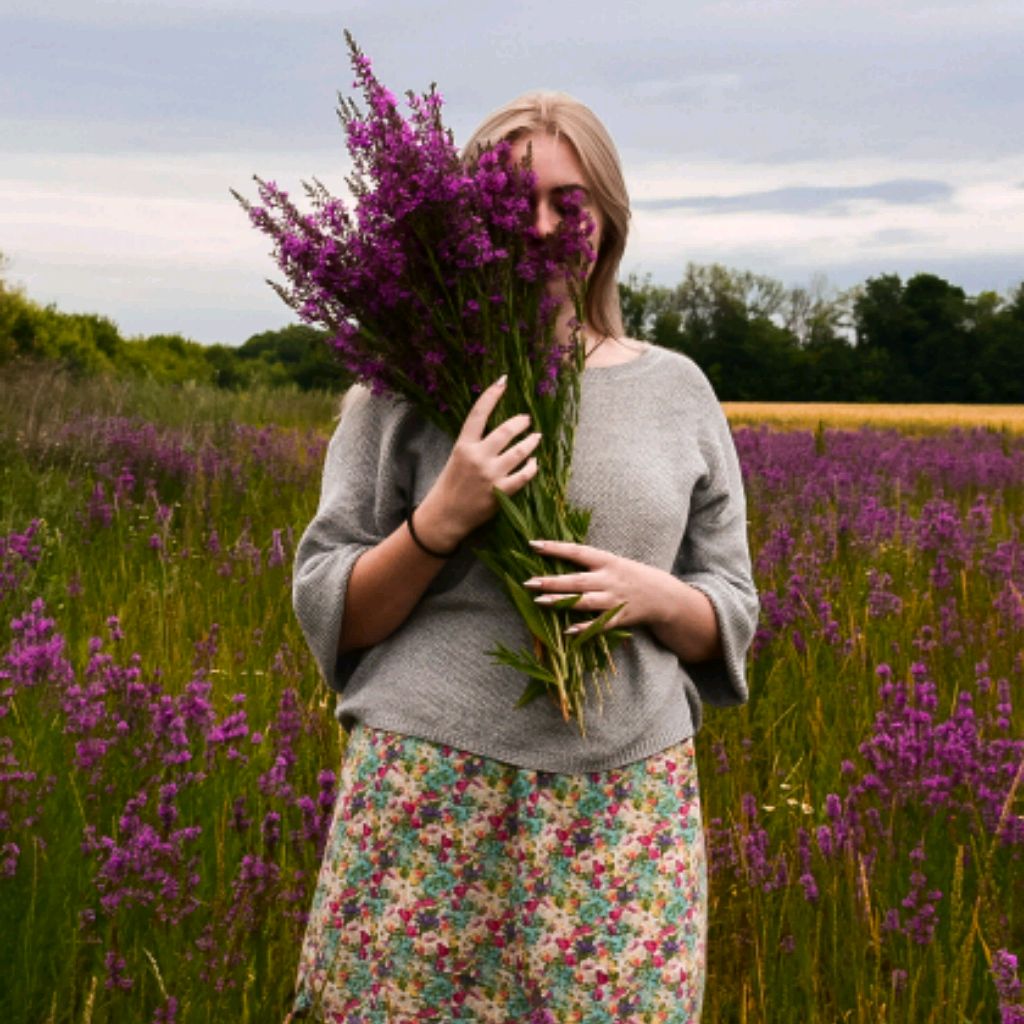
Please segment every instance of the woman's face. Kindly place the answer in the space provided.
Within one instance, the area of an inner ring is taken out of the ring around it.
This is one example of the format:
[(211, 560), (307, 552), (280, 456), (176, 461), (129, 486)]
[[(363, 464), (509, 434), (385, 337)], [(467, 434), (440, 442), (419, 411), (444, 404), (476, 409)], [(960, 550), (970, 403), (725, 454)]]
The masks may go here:
[(592, 199), (590, 185), (573, 147), (565, 140), (548, 133), (532, 133), (521, 137), (513, 143), (511, 155), (515, 162), (520, 162), (526, 156), (528, 147), (532, 145), (532, 170), (536, 178), (534, 193), (534, 206), (535, 226), (541, 234), (548, 234), (555, 230), (561, 216), (561, 196), (573, 190), (581, 190), (586, 197), (584, 205), (596, 224), (589, 238), (595, 252), (599, 250), (602, 226), (600, 213)]

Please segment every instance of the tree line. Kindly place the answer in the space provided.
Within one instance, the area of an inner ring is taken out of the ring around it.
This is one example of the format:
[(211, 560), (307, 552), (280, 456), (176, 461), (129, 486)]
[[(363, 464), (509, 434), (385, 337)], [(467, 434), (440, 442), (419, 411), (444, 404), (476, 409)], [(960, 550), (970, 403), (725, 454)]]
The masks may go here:
[[(920, 273), (904, 281), (896, 274), (882, 274), (846, 291), (829, 291), (820, 280), (809, 288), (789, 287), (769, 277), (719, 266), (690, 264), (678, 286), (665, 286), (632, 276), (620, 286), (626, 334), (686, 353), (704, 369), (721, 400), (1024, 403), (1024, 282), (1006, 297), (989, 290), (974, 296), (936, 275)], [(35, 302), (0, 278), (0, 365), (17, 360), (52, 360), (82, 374), (109, 373), (175, 383), (194, 381), (229, 389), (289, 385), (304, 390), (342, 390), (350, 381), (327, 347), (325, 332), (300, 323), (254, 335), (239, 346), (201, 344), (174, 333), (125, 339), (111, 319), (97, 314), (68, 313)]]
[(627, 334), (653, 341), (691, 356), (704, 369), (722, 400), (794, 401), (1024, 403), (1024, 282), (1005, 298), (990, 290), (973, 296), (935, 274), (919, 273), (904, 282), (897, 274), (882, 274), (844, 292), (828, 293), (820, 282), (810, 288), (788, 288), (772, 278), (713, 265), (689, 265), (679, 285), (670, 288), (632, 278), (620, 287)]
[(49, 361), (58, 363), (73, 373), (85, 375), (108, 374), (124, 377), (139, 377), (172, 384), (196, 382), (233, 390), (262, 386), (293, 386), (303, 390), (342, 390), (350, 381), (328, 348), (325, 332), (299, 324), (254, 335), (239, 346), (220, 344), (204, 345), (174, 332), (125, 339), (112, 319), (98, 314), (65, 313), (52, 305), (41, 306), (0, 279), (0, 367), (15, 361)]

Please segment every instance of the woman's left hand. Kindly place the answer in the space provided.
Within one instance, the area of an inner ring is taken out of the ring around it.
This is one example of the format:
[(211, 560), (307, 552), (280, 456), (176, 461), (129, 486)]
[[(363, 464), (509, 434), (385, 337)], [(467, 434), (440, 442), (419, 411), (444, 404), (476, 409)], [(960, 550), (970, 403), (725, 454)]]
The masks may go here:
[[(671, 616), (672, 584), (678, 582), (668, 573), (643, 563), (622, 557), (592, 546), (567, 542), (532, 541), (533, 549), (547, 556), (577, 563), (584, 567), (582, 571), (557, 575), (535, 577), (524, 582), (524, 586), (539, 593), (535, 600), (539, 605), (551, 604), (570, 596), (580, 595), (580, 599), (573, 607), (574, 611), (594, 613), (595, 620), (601, 613), (620, 605), (624, 606), (606, 623), (605, 629), (624, 628), (637, 624), (655, 625)], [(593, 619), (572, 625), (566, 632), (575, 633), (585, 630)]]
[(523, 583), (527, 588), (538, 591), (537, 604), (552, 603), (577, 594), (581, 597), (573, 606), (573, 611), (594, 612), (594, 618), (574, 624), (566, 632), (581, 633), (605, 611), (622, 605), (621, 609), (605, 624), (604, 629), (623, 628), (638, 624), (648, 627), (656, 639), (686, 662), (693, 663), (723, 656), (721, 636), (715, 609), (705, 593), (663, 570), (588, 545), (551, 541), (532, 541), (531, 545), (541, 554), (583, 565), (583, 571), (537, 577)]

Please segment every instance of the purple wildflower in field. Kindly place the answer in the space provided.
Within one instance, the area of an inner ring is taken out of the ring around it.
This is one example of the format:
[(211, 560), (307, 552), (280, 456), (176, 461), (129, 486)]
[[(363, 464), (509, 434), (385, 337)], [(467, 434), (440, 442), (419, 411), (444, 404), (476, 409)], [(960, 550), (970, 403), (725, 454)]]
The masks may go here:
[(902, 922), (898, 926), (901, 931), (919, 945), (927, 945), (932, 942), (938, 922), (938, 905), (944, 895), (940, 890), (927, 888), (928, 880), (923, 870), (926, 858), (923, 846), (919, 846), (911, 851), (910, 857), (913, 867), (910, 877), (911, 890), (901, 901), (902, 915), (897, 912), (892, 919), (893, 928), (902, 917)]
[(773, 571), (778, 566), (786, 565), (790, 557), (796, 548), (797, 543), (791, 531), (791, 523), (780, 523), (774, 527), (771, 535), (761, 546), (757, 555), (755, 567), (759, 575), (765, 575)]
[[(962, 690), (950, 715), (939, 719), (937, 689), (925, 664), (918, 662), (911, 666), (912, 682), (894, 680), (889, 665), (878, 666), (880, 709), (876, 716), (872, 733), (859, 747), (866, 771), (851, 788), (847, 804), (862, 804), (866, 800), (892, 801), (897, 807), (913, 803), (972, 823), (976, 815), (993, 834), (998, 831), (1007, 842), (1012, 837), (1004, 810), (1024, 757), (1024, 741), (1007, 738), (998, 728), (990, 730), (976, 712), (974, 696), (970, 690)], [(1003, 689), (1009, 707), (1009, 687)]]
[(894, 579), (889, 573), (877, 570), (872, 567), (868, 571), (869, 592), (867, 600), (867, 607), (869, 616), (874, 619), (882, 618), (899, 615), (903, 607), (903, 599), (896, 593), (889, 589)]
[[(190, 484), (202, 478), (228, 483), (236, 492), (245, 492), (255, 471), (282, 485), (308, 485), (317, 477), (326, 447), (326, 440), (318, 431), (230, 424), (214, 435), (191, 428), (177, 428), (155, 424), (140, 418), (92, 415), (69, 421), (56, 433), (43, 454), (45, 458), (60, 459), (75, 458), (77, 464), (92, 467), (100, 479), (95, 482), (86, 509), (86, 520), (102, 526), (110, 526), (117, 511), (144, 500), (154, 502), (156, 523), (166, 525), (174, 510), (158, 497), (169, 484)], [(144, 481), (143, 496), (138, 496), (138, 481)]]
[[(771, 852), (769, 833), (760, 820), (756, 798), (750, 792), (742, 797), (742, 810), (744, 821), (741, 831), (736, 834), (738, 841), (738, 854), (734, 859), (742, 864), (749, 884), (757, 885), (766, 893), (785, 887), (789, 879), (789, 873), (784, 851)], [(725, 854), (726, 860), (733, 860), (734, 854)], [(712, 860), (712, 868), (718, 867)]]
[(288, 687), (282, 692), (277, 716), (273, 724), (271, 735), (272, 739), (273, 762), (270, 768), (259, 777), (260, 788), (266, 795), (273, 795), (288, 801), (294, 796), (290, 778), (291, 770), (296, 761), (296, 743), (303, 730), (303, 722), (299, 708), (298, 695), (294, 688)]
[(165, 1003), (157, 1008), (154, 1012), (151, 1024), (176, 1024), (178, 1019), (177, 1015), (178, 1009), (178, 1000), (172, 995), (167, 997)]
[[(65, 655), (65, 638), (55, 631), (56, 621), (46, 616), (45, 603), (40, 599), (36, 599), (27, 613), (12, 620), (10, 626), (13, 640), (0, 665), (0, 686), (5, 687), (0, 693), (13, 695), (14, 688), (38, 686), (44, 684), (60, 687), (69, 683), (73, 678), (73, 670)], [(0, 716), (5, 712), (6, 700), (0, 703)]]
[(819, 889), (812, 868), (812, 856), (810, 840), (810, 836), (806, 829), (800, 828), (798, 832), (798, 844), (801, 873), (798, 880), (803, 890), (804, 898), (811, 903), (817, 902), (819, 895)]
[[(271, 560), (291, 558), (296, 507), (257, 510), (275, 477), (300, 481), (302, 507), (312, 507), (324, 437), (315, 432), (154, 425), (142, 438), (182, 456), (167, 474), (110, 418), (85, 411), (61, 445), (59, 424), (33, 441), (34, 468), (47, 476), (47, 515), (30, 540), (42, 553), (30, 564), (15, 553), (0, 650), (0, 888), (19, 947), (0, 966), (0, 1001), (37, 1020), (95, 995), (94, 1017), (155, 1022), (243, 1019), (257, 990), (267, 1005), (285, 1005), (338, 785), (336, 731), (313, 689), (315, 669), (280, 601), (288, 586)], [(773, 437), (741, 429), (736, 434), (750, 499), (752, 552), (766, 600), (748, 707), (722, 718), (711, 707), (699, 738), (714, 940), (709, 946), (708, 1019), (910, 1019), (939, 1007), (969, 1020), (1024, 1024), (1019, 945), (1024, 842), (1021, 694), (1024, 681), (1024, 439), (979, 430), (918, 437), (869, 430)], [(35, 511), (12, 488), (9, 529), (22, 538)], [(460, 319), (496, 315), (503, 305), (488, 298), (459, 306)], [(222, 561), (239, 585), (205, 600)], [(77, 530), (98, 483), (97, 512), (111, 521)], [(144, 557), (151, 533), (164, 537), (168, 558)], [(168, 617), (153, 622), (156, 595)], [(209, 444), (221, 460), (198, 457)], [(260, 573), (247, 546), (258, 548)]]
[[(13, 877), (17, 870), (18, 861), (20, 854), (20, 848), (16, 843), (10, 842), (6, 842), (0, 848), (0, 876), (9, 878)], [(5, 830), (9, 827), (6, 817), (3, 826)]]
[[(125, 629), (117, 616), (105, 617), (105, 638), (91, 637), (73, 666), (67, 642), (41, 599), (11, 621), (0, 669), (0, 882), (24, 887), (26, 855), (35, 862), (55, 838), (64, 851), (70, 839), (84, 887), (69, 894), (83, 950), (94, 951), (96, 977), (138, 1019), (176, 1021), (181, 1010), (174, 996), (156, 1005), (139, 978), (149, 973), (136, 942), (142, 933), (147, 947), (156, 928), (172, 934), (208, 936), (208, 948), (188, 940), (216, 991), (231, 991), (247, 968), (252, 936), (275, 912), (288, 918), (289, 928), (302, 929), (315, 864), (319, 860), (333, 807), (336, 781), (332, 770), (304, 777), (313, 783), (313, 795), (295, 798), (296, 753), (306, 734), (304, 710), (294, 691), (283, 698), (277, 716), (265, 725), (276, 738), (274, 788), (264, 797), (236, 789), (245, 780), (217, 756), (250, 736), (245, 694), (215, 696), (210, 679), (220, 655), (220, 628), (212, 623), (194, 644), (192, 676), (170, 688), (144, 671), (140, 655), (128, 649)], [(25, 744), (19, 728), (31, 719), (60, 753), (61, 775), (39, 770), (32, 761), (40, 744)], [(74, 792), (74, 825), (49, 811), (59, 782), (65, 800)], [(252, 794), (259, 800), (268, 835), (252, 830), (247, 804)], [(242, 845), (226, 855), (217, 838), (227, 829)], [(7, 709), (17, 700), (17, 723)]]
[(0, 600), (20, 587), (27, 577), (30, 571), (38, 562), (41, 556), (41, 550), (35, 539), (41, 522), (34, 518), (23, 532), (15, 531), (0, 537)]
[(106, 954), (104, 963), (106, 969), (105, 988), (110, 989), (119, 989), (127, 991), (133, 987), (134, 981), (125, 974), (127, 966), (125, 960), (116, 951), (110, 951)]
[(270, 547), (267, 558), (267, 563), (268, 567), (272, 568), (284, 565), (287, 559), (284, 544), (282, 538), (282, 530), (278, 529), (274, 529), (271, 536)]
[(1024, 1024), (1024, 1004), (1019, 1000), (1022, 993), (1022, 984), (1018, 974), (1018, 958), (1007, 949), (997, 949), (992, 957), (991, 970), (999, 1001), (1000, 1024)]
[(112, 525), (114, 518), (114, 504), (108, 500), (106, 486), (102, 481), (97, 481), (91, 491), (85, 510), (85, 520), (88, 524), (106, 528)]
[(206, 954), (200, 976), (218, 991), (234, 988), (237, 984), (236, 973), (248, 963), (250, 937), (268, 912), (272, 912), (280, 896), (281, 869), (277, 863), (246, 852), (242, 857), (231, 886), (230, 896), (217, 924), (207, 926), (195, 944), (200, 951)]
[[(775, 432), (763, 427), (737, 429), (734, 434), (751, 505), (766, 510), (752, 545), (762, 604), (762, 617), (752, 645), (756, 656), (786, 638), (800, 653), (816, 648), (819, 641), (848, 651), (856, 640), (826, 608), (836, 600), (837, 579), (824, 574), (835, 558), (859, 557), (868, 561), (864, 599), (872, 618), (883, 619), (902, 614), (907, 592), (889, 565), (869, 564), (895, 545), (912, 544), (931, 590), (952, 592), (967, 572), (979, 568), (996, 584), (993, 606), (999, 615), (998, 637), (1024, 627), (1024, 576), (1018, 528), (1010, 539), (993, 533), (993, 517), (1001, 506), (1000, 489), (1024, 484), (1024, 444), (1011, 444), (989, 431), (947, 431), (943, 435), (916, 437), (890, 430), (826, 431), (819, 446), (812, 431)], [(954, 622), (952, 600), (946, 600), (944, 625), (968, 641), (963, 622)], [(947, 494), (986, 489), (963, 511)], [(796, 489), (788, 484), (795, 478), (802, 482)]]
[(263, 554), (261, 549), (252, 539), (250, 526), (247, 522), (229, 550), (229, 556), (233, 562), (238, 563), (254, 575), (258, 575), (262, 571), (263, 563)]
[[(145, 820), (143, 814), (149, 802), (146, 790), (128, 801), (118, 823), (117, 835), (102, 835), (87, 830), (85, 848), (98, 862), (93, 880), (103, 912), (110, 916), (123, 907), (149, 907), (157, 920), (177, 924), (201, 905), (193, 893), (200, 879), (198, 872), (199, 856), (195, 847), (202, 834), (202, 826), (194, 825), (172, 830)], [(163, 804), (155, 817), (167, 819), (168, 804)]]
[(41, 849), (47, 846), (36, 828), (43, 817), (47, 798), (57, 784), (57, 776), (49, 774), (42, 778), (36, 770), (23, 767), (11, 737), (0, 735), (0, 876), (13, 877), (17, 870), (22, 850), (21, 845), (8, 837), (17, 836), (23, 839), (32, 836)]

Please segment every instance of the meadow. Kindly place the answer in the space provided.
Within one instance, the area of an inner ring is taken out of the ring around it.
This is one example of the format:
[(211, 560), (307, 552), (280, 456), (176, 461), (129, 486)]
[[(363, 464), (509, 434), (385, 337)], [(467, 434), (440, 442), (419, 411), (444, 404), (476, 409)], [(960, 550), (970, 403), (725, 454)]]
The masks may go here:
[[(52, 371), (24, 370), (5, 374), (0, 412), (0, 1020), (36, 1024), (275, 1022), (288, 1007), (304, 920), (332, 807), (342, 746), (332, 706), (291, 613), (290, 569), (295, 543), (316, 504), (321, 463), (338, 398), (285, 391), (226, 392), (71, 378)], [(730, 411), (748, 493), (751, 545), (763, 611), (750, 662), (751, 701), (743, 709), (711, 710), (697, 741), (711, 873), (710, 955), (704, 1019), (715, 1024), (1024, 1022), (1019, 959), (1024, 947), (1024, 437), (1002, 422), (986, 428), (937, 418), (919, 430), (889, 425), (834, 427), (820, 411), (788, 429)]]

